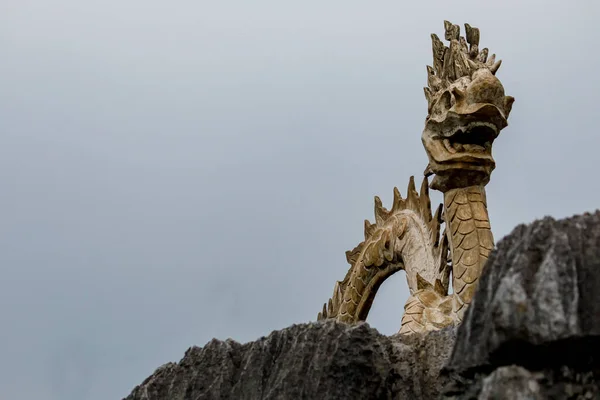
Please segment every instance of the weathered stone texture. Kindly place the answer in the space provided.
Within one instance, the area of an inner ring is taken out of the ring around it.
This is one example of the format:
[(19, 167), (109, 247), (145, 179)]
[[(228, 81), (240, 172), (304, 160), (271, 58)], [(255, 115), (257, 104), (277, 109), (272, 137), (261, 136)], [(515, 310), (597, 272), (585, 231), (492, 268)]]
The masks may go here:
[(548, 217), (528, 225), (521, 225), (499, 243), (489, 260), (478, 286), (474, 299), (457, 331), (457, 340), (445, 372), (454, 377), (454, 384), (446, 393), (451, 399), (600, 399), (600, 272), (600, 211), (557, 221)]
[(476, 295), (457, 334), (458, 339), (448, 368), (462, 372), (492, 364), (496, 365), (513, 363), (533, 367), (550, 363), (557, 365), (564, 363), (571, 364), (577, 361), (600, 355), (598, 346), (591, 346), (590, 340), (600, 335), (600, 211), (557, 221), (548, 217), (528, 225), (519, 225), (512, 233), (499, 243), (489, 260), (485, 271), (480, 280)]
[(256, 341), (242, 345), (231, 340), (224, 341), (214, 340), (202, 348), (191, 347), (179, 364), (170, 363), (163, 366), (133, 391), (127, 400), (160, 400), (245, 399), (404, 399), (433, 398), (439, 395), (446, 381), (439, 378), (439, 372), (450, 353), (454, 339), (454, 329), (438, 331), (427, 336), (415, 335), (410, 337), (381, 335), (367, 324), (349, 325), (330, 320), (321, 322), (293, 326), (273, 333)]

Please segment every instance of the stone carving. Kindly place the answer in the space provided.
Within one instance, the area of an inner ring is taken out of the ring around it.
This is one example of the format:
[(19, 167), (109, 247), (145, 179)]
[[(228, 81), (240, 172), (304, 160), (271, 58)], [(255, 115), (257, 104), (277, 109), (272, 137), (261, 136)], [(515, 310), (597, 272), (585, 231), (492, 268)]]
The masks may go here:
[[(466, 37), (460, 36), (460, 27), (445, 20), (445, 39), (450, 42), (448, 47), (436, 35), (432, 33), (433, 66), (427, 66), (428, 86), (424, 88), (428, 109), (422, 141), (429, 160), (420, 193), (415, 190), (414, 177), (410, 179), (406, 199), (402, 199), (398, 190), (394, 190), (394, 200), (391, 210), (384, 209), (379, 198), (375, 197), (375, 224), (365, 221), (365, 240), (346, 254), (351, 267), (343, 280), (336, 283), (332, 297), (318, 315), (318, 319), (334, 319), (344, 322), (365, 321), (379, 286), (392, 274), (402, 269), (406, 271), (410, 295), (405, 307), (400, 333), (412, 333), (438, 329), (460, 322), (472, 298), (480, 275), (494, 244), (487, 208), (485, 188), (496, 165), (492, 155), (492, 144), (507, 123), (514, 99), (505, 95), (503, 86), (496, 75), (501, 63), (486, 48), (479, 50), (479, 30), (465, 23)], [(444, 193), (444, 201), (432, 217), (428, 186)], [(453, 293), (449, 294), (450, 274), (452, 278)], [(430, 185), (427, 178), (434, 175)]]

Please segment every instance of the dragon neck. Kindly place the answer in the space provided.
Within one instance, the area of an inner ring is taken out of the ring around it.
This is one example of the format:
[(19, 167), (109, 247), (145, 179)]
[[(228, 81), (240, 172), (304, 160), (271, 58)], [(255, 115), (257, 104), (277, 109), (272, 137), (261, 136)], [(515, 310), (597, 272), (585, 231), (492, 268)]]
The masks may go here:
[(452, 285), (456, 300), (456, 312), (461, 321), (465, 310), (472, 300), (478, 279), (494, 245), (494, 239), (491, 231), (486, 199), (485, 187), (481, 185), (462, 188), (452, 189), (444, 193), (445, 218), (447, 226), (447, 234), (452, 262)]

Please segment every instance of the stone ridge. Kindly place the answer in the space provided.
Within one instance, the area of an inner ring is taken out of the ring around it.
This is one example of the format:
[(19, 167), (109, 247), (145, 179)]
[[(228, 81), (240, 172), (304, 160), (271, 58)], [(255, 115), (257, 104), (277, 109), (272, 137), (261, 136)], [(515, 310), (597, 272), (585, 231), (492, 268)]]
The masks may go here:
[(350, 325), (329, 320), (321, 322), (297, 325), (273, 333), (254, 342), (240, 344), (232, 340), (222, 341), (214, 339), (202, 348), (191, 347), (180, 362), (165, 364), (135, 389), (125, 400), (273, 399), (408, 399), (435, 398), (439, 396), (446, 381), (438, 375), (450, 353), (454, 339), (454, 328), (423, 335), (400, 336), (385, 336), (365, 323)]

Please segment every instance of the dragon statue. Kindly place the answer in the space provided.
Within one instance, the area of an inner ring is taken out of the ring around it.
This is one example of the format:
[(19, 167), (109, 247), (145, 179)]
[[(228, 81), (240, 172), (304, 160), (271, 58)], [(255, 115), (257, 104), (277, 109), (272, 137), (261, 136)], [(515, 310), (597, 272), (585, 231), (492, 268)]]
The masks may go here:
[[(465, 23), (466, 38), (460, 35), (460, 27), (444, 20), (447, 47), (436, 35), (432, 33), (433, 67), (427, 65), (428, 85), (424, 89), (429, 108), (421, 139), (429, 159), (419, 193), (411, 176), (405, 200), (396, 187), (391, 210), (385, 210), (379, 197), (375, 197), (375, 223), (365, 221), (364, 240), (353, 250), (346, 252), (346, 258), (351, 267), (342, 281), (336, 282), (333, 295), (318, 316), (318, 320), (331, 318), (346, 323), (365, 321), (379, 287), (390, 276), (401, 269), (406, 272), (410, 295), (405, 305), (400, 334), (408, 334), (438, 329), (459, 323), (472, 299), (479, 278), (494, 244), (487, 208), (485, 188), (495, 167), (492, 151), (492, 144), (506, 123), (515, 98), (505, 95), (503, 86), (496, 75), (502, 61), (495, 61), (495, 55), (488, 56), (488, 48), (479, 49), (479, 30)], [(432, 213), (429, 188), (443, 192), (443, 203)], [(452, 278), (452, 293), (448, 293)], [(434, 176), (430, 185), (428, 177)]]

